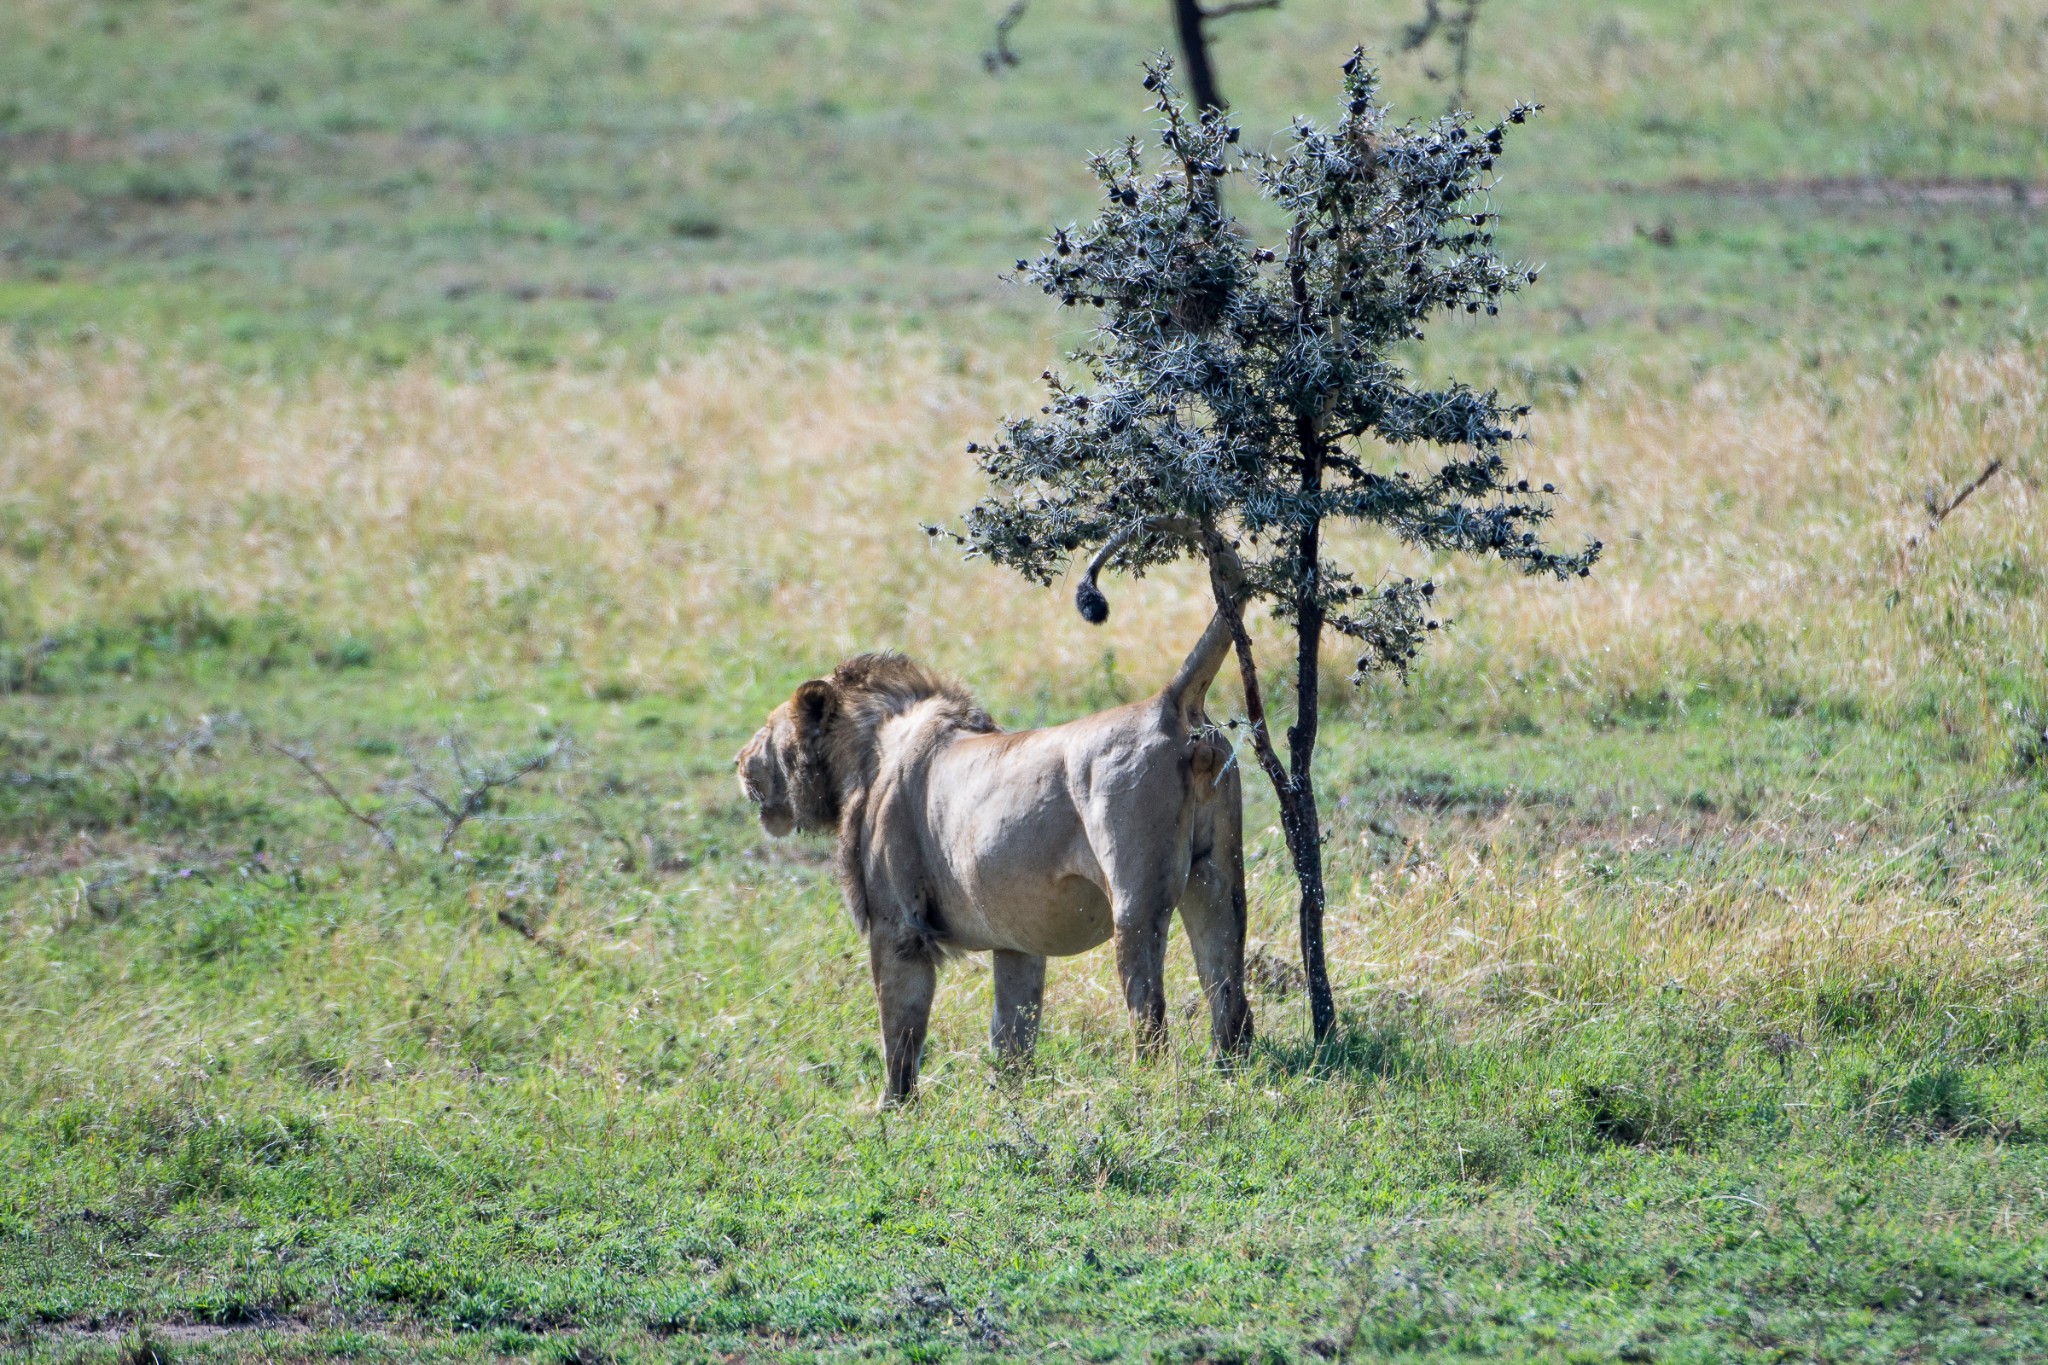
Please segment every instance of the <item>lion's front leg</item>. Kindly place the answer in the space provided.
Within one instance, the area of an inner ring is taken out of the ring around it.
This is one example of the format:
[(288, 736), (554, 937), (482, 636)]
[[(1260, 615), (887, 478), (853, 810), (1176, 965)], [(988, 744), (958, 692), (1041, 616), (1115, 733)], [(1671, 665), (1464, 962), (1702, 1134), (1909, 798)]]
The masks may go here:
[(870, 934), (871, 967), (879, 1005), (886, 1080), (883, 1107), (894, 1107), (908, 1101), (914, 1094), (935, 991), (936, 967), (928, 950), (920, 943), (891, 939), (879, 930)]

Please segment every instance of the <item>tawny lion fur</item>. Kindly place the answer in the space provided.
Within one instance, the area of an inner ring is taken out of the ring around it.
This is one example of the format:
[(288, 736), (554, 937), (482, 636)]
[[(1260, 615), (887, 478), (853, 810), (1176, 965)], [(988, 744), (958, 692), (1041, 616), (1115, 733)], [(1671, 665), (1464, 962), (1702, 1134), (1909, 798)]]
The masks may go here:
[(852, 920), (868, 936), (882, 1026), (889, 1104), (914, 1092), (940, 956), (958, 952), (992, 952), (995, 990), (991, 1043), (1005, 1057), (1027, 1055), (1036, 1041), (1047, 957), (1079, 954), (1110, 940), (1142, 1051), (1157, 1050), (1165, 1034), (1164, 956), (1169, 918), (1179, 908), (1210, 1009), (1213, 1043), (1225, 1055), (1247, 1047), (1253, 1027), (1243, 982), (1245, 911), (1239, 776), (1228, 747), (1214, 740), (1203, 711), (1204, 697), (1231, 646), (1230, 628), (1219, 613), (1171, 684), (1144, 700), (1047, 729), (1003, 733), (965, 689), (896, 654), (864, 654), (799, 687), (737, 755), (740, 785), (771, 837), (798, 831), (837, 835), (837, 872)]

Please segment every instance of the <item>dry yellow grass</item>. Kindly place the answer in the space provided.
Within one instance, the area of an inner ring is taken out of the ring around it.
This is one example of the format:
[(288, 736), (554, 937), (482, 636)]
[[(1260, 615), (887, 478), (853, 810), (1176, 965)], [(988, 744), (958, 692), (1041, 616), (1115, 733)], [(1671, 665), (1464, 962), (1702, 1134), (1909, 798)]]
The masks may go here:
[[(1036, 355), (964, 352), (899, 337), (796, 356), (746, 342), (673, 358), (654, 371), (530, 372), (422, 364), (389, 375), (327, 371), (297, 384), (243, 378), (117, 348), (13, 354), (0, 361), (0, 513), (10, 634), (127, 617), (194, 595), (220, 613), (290, 612), (329, 630), (384, 633), (473, 671), (550, 660), (653, 687), (713, 682), (723, 669), (764, 659), (822, 667), (853, 650), (891, 644), (936, 659), (1007, 696), (1073, 695), (1111, 647), (1128, 682), (1157, 677), (1199, 629), (1205, 605), (1190, 573), (1112, 587), (1113, 619), (1104, 631), (1081, 627), (1062, 592), (1046, 593), (925, 539), (917, 523), (952, 519), (980, 490), (963, 443), (1032, 400)], [(2040, 506), (2048, 353), (2010, 351), (1946, 356), (1924, 377), (1749, 371), (1711, 374), (1681, 390), (1618, 378), (1538, 412), (1523, 467), (1560, 487), (1560, 538), (1597, 533), (1612, 549), (1590, 582), (1512, 583), (1483, 566), (1435, 565), (1458, 626), (1427, 663), (1431, 675), (1504, 696), (1522, 675), (1571, 693), (1684, 698), (1694, 686), (1839, 696), (1877, 707), (2033, 668), (2048, 645), (2036, 584), (2048, 569)], [(1907, 561), (1901, 549), (1924, 521), (1927, 490), (1960, 488), (1996, 457), (2005, 468)], [(1365, 576), (1430, 567), (1379, 543), (1346, 548)]]

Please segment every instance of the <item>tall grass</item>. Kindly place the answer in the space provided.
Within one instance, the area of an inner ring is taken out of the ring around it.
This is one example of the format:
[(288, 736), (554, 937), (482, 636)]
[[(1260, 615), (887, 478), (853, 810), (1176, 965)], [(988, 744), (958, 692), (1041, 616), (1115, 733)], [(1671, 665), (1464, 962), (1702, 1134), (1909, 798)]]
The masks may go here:
[[(650, 375), (621, 368), (536, 373), (421, 363), (390, 374), (327, 370), (295, 384), (247, 378), (116, 348), (32, 351), (0, 358), (0, 526), (6, 631), (14, 642), (82, 623), (109, 624), (192, 598), (231, 616), (272, 612), (412, 643), (437, 662), (481, 669), (552, 661), (653, 687), (702, 686), (734, 667), (822, 668), (852, 650), (893, 644), (959, 669), (1005, 698), (1084, 695), (1113, 649), (1118, 685), (1150, 686), (1198, 630), (1206, 610), (1196, 586), (1177, 580), (1116, 586), (1109, 628), (1085, 630), (1064, 601), (926, 541), (917, 524), (949, 520), (978, 493), (962, 444), (1029, 402), (1039, 357), (900, 337), (797, 354), (739, 342), (669, 359)], [(1921, 374), (1851, 374), (1765, 363), (1673, 384), (1618, 375), (1540, 407), (1520, 459), (1532, 478), (1558, 485), (1561, 536), (1598, 535), (1614, 548), (1591, 580), (1560, 591), (1460, 565), (1429, 566), (1380, 542), (1345, 547), (1364, 574), (1435, 571), (1457, 626), (1425, 662), (1419, 683), (1500, 707), (1554, 694), (1572, 705), (1685, 704), (1700, 691), (1767, 701), (1972, 712), (2042, 698), (2044, 541), (2040, 506), (2048, 350), (1947, 354)], [(1930, 497), (1950, 496), (1996, 458), (2003, 471), (1910, 555)]]

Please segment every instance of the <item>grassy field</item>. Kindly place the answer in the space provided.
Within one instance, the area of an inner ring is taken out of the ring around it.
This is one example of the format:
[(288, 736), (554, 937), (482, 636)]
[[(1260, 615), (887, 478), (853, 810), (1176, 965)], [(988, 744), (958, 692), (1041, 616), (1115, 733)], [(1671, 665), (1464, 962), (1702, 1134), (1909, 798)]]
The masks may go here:
[[(2048, 188), (2048, 12), (2037, 6), (1491, 3), (1481, 12), (1472, 103), (1550, 106), (1507, 163), (1504, 237), (1545, 279), (1489, 327), (1442, 326), (1414, 362), (1522, 390), (1537, 404), (1525, 464), (1560, 490), (1560, 537), (1609, 543), (1596, 576), (1565, 591), (1352, 542), (1361, 569), (1435, 572), (1456, 624), (1405, 685), (1333, 686), (1324, 760), (1339, 1041), (1313, 1050), (1292, 961), (1291, 880), (1267, 795), (1249, 810), (1258, 1049), (1238, 1072), (1210, 1065), (1186, 949), (1174, 944), (1170, 1055), (1136, 1064), (1107, 953), (1054, 964), (1037, 1066), (1005, 1076), (986, 1057), (987, 965), (944, 972), (920, 1104), (884, 1116), (866, 964), (816, 844), (766, 842), (732, 786), (730, 755), (790, 686), (858, 648), (901, 646), (966, 678), (1006, 726), (1054, 722), (1155, 687), (1203, 624), (1202, 592), (1181, 575), (1117, 584), (1110, 625), (919, 535), (980, 494), (964, 445), (1025, 404), (1064, 338), (999, 270), (1088, 203), (1081, 154), (1138, 127), (1137, 61), (1168, 39), (1160, 4), (1035, 0), (1000, 79), (980, 69), (999, 5), (513, 0), (22, 0), (0, 22), (0, 746), (0, 1356), (30, 1360), (1045, 1360), (2034, 1361), (2048, 1355)], [(1253, 130), (1323, 106), (1351, 41), (1391, 48), (1409, 8), (1292, 0), (1227, 22), (1219, 74)], [(1387, 56), (1391, 90), (1422, 114), (1445, 101), (1416, 56)], [(1997, 461), (1999, 470), (1934, 532), (1928, 513)], [(488, 784), (490, 799), (457, 829), (434, 807)]]

